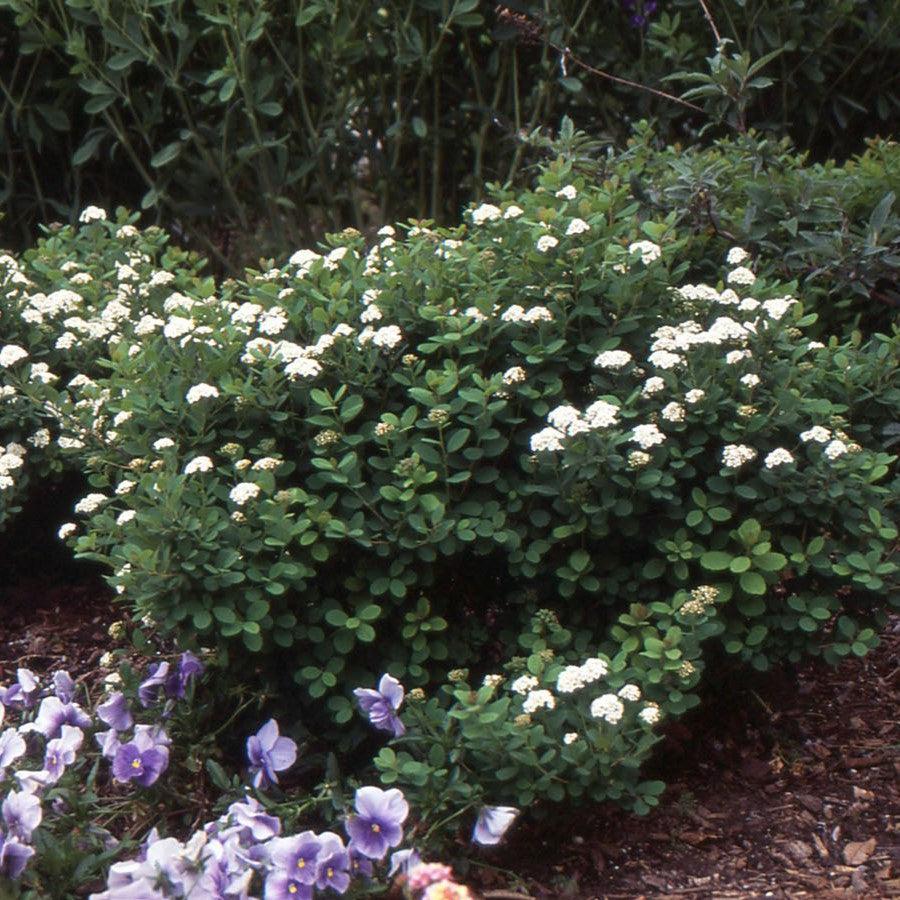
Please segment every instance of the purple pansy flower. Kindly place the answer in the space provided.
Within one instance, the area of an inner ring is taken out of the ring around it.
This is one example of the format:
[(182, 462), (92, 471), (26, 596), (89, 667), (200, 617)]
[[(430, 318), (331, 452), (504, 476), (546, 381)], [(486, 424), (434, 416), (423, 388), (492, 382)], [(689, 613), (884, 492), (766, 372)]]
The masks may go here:
[(189, 651), (185, 651), (179, 661), (178, 670), (170, 675), (165, 682), (165, 690), (168, 697), (179, 699), (184, 697), (188, 684), (203, 673), (204, 667), (201, 660)]
[(169, 759), (168, 740), (163, 732), (154, 735), (150, 730), (135, 730), (135, 734), (131, 741), (120, 745), (115, 753), (112, 765), (113, 776), (117, 781), (125, 783), (132, 781), (144, 787), (152, 785), (167, 768)]
[(0, 689), (0, 701), (5, 706), (18, 706), (30, 709), (36, 702), (39, 692), (39, 684), (33, 672), (26, 668), (18, 668), (17, 673), (17, 683), (7, 688)]
[(403, 833), (402, 826), (409, 812), (409, 806), (401, 791), (395, 788), (386, 791), (373, 786), (365, 786), (356, 791), (354, 804), (357, 814), (349, 817), (345, 824), (345, 828), (358, 852), (372, 859), (383, 859), (389, 848), (398, 846), (402, 840)]
[(112, 693), (106, 701), (97, 707), (97, 714), (101, 721), (116, 731), (125, 731), (133, 726), (133, 719), (123, 692), (117, 691)]
[(421, 864), (422, 860), (420, 855), (416, 849), (412, 848), (397, 851), (391, 855), (390, 864), (387, 876), (389, 878), (393, 877), (396, 873), (401, 872), (406, 875), (411, 868)]
[(322, 843), (313, 831), (306, 831), (298, 835), (276, 839), (271, 843), (270, 859), (275, 868), (286, 873), (291, 880), (307, 885), (313, 885), (316, 881), (318, 860), (322, 850)]
[(74, 762), (77, 750), (82, 746), (84, 735), (80, 728), (63, 724), (61, 736), (48, 742), (45, 752), (44, 771), (48, 773), (50, 779), (49, 783), (56, 783), (62, 775), (66, 767)]
[(280, 736), (278, 724), (275, 719), (270, 719), (256, 734), (249, 737), (246, 743), (247, 755), (251, 765), (252, 782), (255, 788), (260, 788), (269, 783), (278, 783), (276, 773), (287, 769), (295, 763), (297, 755), (297, 744), (288, 737)]
[(7, 795), (0, 808), (8, 833), (27, 843), (31, 838), (32, 832), (39, 826), (42, 819), (42, 811), (40, 799), (33, 794), (23, 791), (12, 791)]
[(350, 865), (350, 870), (353, 877), (358, 877), (371, 878), (373, 873), (373, 863), (369, 858), (359, 852), (355, 845), (351, 842), (348, 846), (348, 850)]
[(24, 754), (26, 750), (26, 744), (24, 740), (15, 728), (6, 728), (0, 736), (0, 779), (5, 773), (5, 769), (9, 767), (12, 763)]
[(264, 808), (254, 797), (247, 797), (245, 801), (232, 803), (228, 810), (229, 816), (236, 826), (240, 828), (246, 837), (254, 842), (264, 842), (279, 835), (281, 831), (281, 824), (279, 819), (266, 813)]
[(121, 744), (118, 737), (118, 732), (113, 729), (95, 733), (94, 738), (101, 750), (102, 756), (109, 759), (113, 759)]
[(41, 703), (38, 713), (34, 721), (21, 727), (20, 732), (37, 731), (49, 739), (58, 737), (61, 731), (62, 726), (66, 724), (82, 728), (87, 728), (91, 726), (91, 719), (78, 704), (69, 702), (64, 703), (56, 696), (45, 697)]
[(157, 700), (161, 689), (165, 684), (169, 676), (169, 664), (166, 660), (152, 665), (148, 668), (148, 676), (139, 686), (138, 694), (141, 705), (146, 708), (154, 704)]
[(330, 832), (324, 832), (319, 837), (321, 844), (321, 849), (315, 884), (320, 891), (329, 887), (341, 895), (346, 891), (350, 883), (350, 856), (342, 840), (338, 835)]
[(70, 703), (74, 698), (76, 686), (69, 674), (68, 671), (60, 670), (55, 673), (53, 677), (54, 690), (56, 695), (63, 704)]
[(357, 698), (361, 710), (375, 727), (382, 730), (392, 731), (395, 737), (401, 737), (405, 732), (405, 728), (397, 714), (404, 698), (404, 689), (398, 681), (388, 674), (384, 674), (380, 680), (378, 690), (363, 688), (356, 688), (353, 693)]
[(21, 843), (13, 837), (9, 837), (0, 832), (0, 876), (12, 879), (18, 879), (22, 874), (29, 860), (35, 853), (34, 849)]
[(472, 841), (484, 845), (493, 845), (498, 844), (519, 813), (518, 808), (499, 806), (494, 807), (486, 806), (480, 810), (472, 835)]
[(312, 886), (299, 881), (283, 870), (277, 869), (268, 875), (265, 882), (264, 900), (312, 900), (314, 890)]

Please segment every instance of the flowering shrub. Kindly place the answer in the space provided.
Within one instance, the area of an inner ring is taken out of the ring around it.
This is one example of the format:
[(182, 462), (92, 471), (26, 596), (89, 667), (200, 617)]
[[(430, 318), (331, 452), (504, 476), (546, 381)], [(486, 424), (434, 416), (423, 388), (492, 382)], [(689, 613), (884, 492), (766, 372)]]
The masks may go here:
[[(425, 729), (436, 760), (459, 749), (484, 761), (485, 777), (461, 801), (464, 806), (584, 794), (611, 796), (642, 810), (655, 796), (626, 768), (645, 757), (655, 739), (652, 720), (684, 711), (702, 669), (702, 642), (714, 638), (736, 659), (760, 668), (810, 652), (832, 660), (873, 646), (897, 572), (889, 554), (898, 534), (886, 511), (892, 458), (878, 449), (867, 420), (867, 395), (896, 398), (896, 342), (879, 335), (868, 345), (809, 342), (803, 331), (814, 322), (788, 285), (766, 282), (744, 249), (732, 249), (716, 284), (696, 283), (681, 256), (687, 240), (665, 221), (635, 226), (627, 190), (613, 182), (586, 188), (563, 162), (544, 173), (535, 192), (501, 196), (470, 211), (468, 224), (449, 231), (414, 225), (403, 240), (389, 227), (367, 253), (356, 232), (339, 234), (322, 253), (301, 249), (285, 264), (216, 286), (194, 274), (134, 277), (122, 260), (80, 315), (84, 335), (104, 329), (92, 376), (30, 379), (27, 358), (11, 361), (3, 376), (44, 422), (61, 453), (90, 472), (91, 489), (74, 509), (86, 522), (62, 526), (78, 553), (108, 563), (113, 584), (136, 611), (233, 659), (249, 654), (275, 672), (286, 664), (304, 690), (307, 723), (321, 723), (323, 705), (341, 723), (352, 718), (352, 688), (374, 723), (402, 739), (402, 728)], [(549, 607), (571, 641), (527, 651), (528, 690), (518, 692), (518, 637), (539, 607)], [(430, 689), (468, 668), (416, 724), (401, 717), (393, 681), (371, 688), (381, 672), (411, 688)], [(66, 242), (97, 242), (113, 256), (116, 227), (97, 214), (80, 231), (65, 230), (37, 253), (64, 255)], [(446, 779), (397, 754), (378, 763), (407, 787), (425, 781), (439, 797)], [(279, 767), (278, 733), (260, 733), (254, 766), (258, 778), (272, 780)], [(573, 686), (591, 658), (609, 663), (610, 679), (567, 690), (558, 684)], [(509, 684), (493, 700), (465, 686), (502, 671)], [(552, 749), (556, 774), (544, 782), (533, 775)], [(44, 346), (58, 345), (52, 331), (76, 325), (42, 321)], [(25, 285), (14, 293), (17, 311), (32, 302)], [(467, 727), (440, 732), (444, 714)], [(3, 346), (32, 346), (15, 332)], [(130, 765), (155, 749), (138, 745)]]
[[(132, 224), (138, 217), (121, 214), (116, 222), (107, 220), (106, 212), (90, 206), (81, 214), (82, 226), (50, 229), (47, 236), (19, 259), (7, 254), (0, 255), (0, 524), (0, 529), (19, 507), (31, 481), (56, 477), (66, 464), (61, 453), (81, 449), (83, 442), (76, 437), (61, 435), (57, 424), (61, 410), (53, 402), (72, 380), (76, 384), (101, 372), (109, 343), (136, 329), (139, 336), (147, 323), (131, 316), (134, 304), (163, 313), (163, 303), (180, 289), (211, 291), (212, 283), (198, 279), (199, 259), (167, 245), (168, 236), (156, 227), (140, 231)], [(76, 455), (71, 467), (82, 469)]]

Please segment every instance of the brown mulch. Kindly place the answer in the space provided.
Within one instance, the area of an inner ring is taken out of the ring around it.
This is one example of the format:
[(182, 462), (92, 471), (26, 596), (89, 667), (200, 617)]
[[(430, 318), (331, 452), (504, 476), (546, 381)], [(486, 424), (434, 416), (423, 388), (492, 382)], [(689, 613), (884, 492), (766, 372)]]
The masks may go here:
[[(812, 661), (797, 673), (751, 678), (753, 690), (728, 691), (670, 728), (653, 775), (669, 785), (659, 809), (645, 817), (630, 816), (617, 808), (580, 809), (542, 821), (521, 822), (507, 844), (472, 871), (471, 878), (486, 899), (549, 898), (632, 900), (640, 898), (900, 898), (900, 705), (896, 702), (900, 669), (900, 617), (893, 618), (879, 648), (865, 659), (848, 659), (836, 670)], [(99, 656), (113, 644), (106, 629), (123, 614), (101, 581), (91, 577), (64, 586), (50, 577), (20, 581), (2, 591), (3, 620), (0, 626), (0, 684), (10, 684), (19, 665), (41, 674), (67, 667), (72, 676), (90, 684), (97, 678)]]
[[(879, 648), (864, 659), (847, 659), (837, 670), (813, 661), (794, 675), (751, 679), (754, 689), (723, 697), (673, 729), (662, 747), (659, 775), (669, 785), (659, 809), (642, 818), (611, 808), (578, 811), (569, 818), (557, 815), (545, 822), (521, 823), (500, 857), (489, 861), (507, 871), (481, 871), (477, 877), (485, 899), (518, 897), (629, 900), (640, 898), (900, 898), (900, 709), (896, 698), (900, 671), (900, 617), (893, 618)], [(510, 888), (510, 870), (519, 877)]]

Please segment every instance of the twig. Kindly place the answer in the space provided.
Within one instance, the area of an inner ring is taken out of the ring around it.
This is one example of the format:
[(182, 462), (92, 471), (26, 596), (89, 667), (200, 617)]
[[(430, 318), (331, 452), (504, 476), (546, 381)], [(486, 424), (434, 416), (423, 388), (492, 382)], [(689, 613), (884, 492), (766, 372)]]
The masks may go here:
[(627, 79), (612, 74), (592, 66), (579, 59), (567, 48), (548, 41), (549, 45), (575, 65), (597, 76), (613, 82), (644, 91), (679, 104), (700, 113), (705, 112), (702, 108), (667, 92)]
[(705, 17), (715, 37), (717, 46), (721, 44), (722, 39), (713, 18), (705, 1), (706, 0), (698, 0), (702, 8)]

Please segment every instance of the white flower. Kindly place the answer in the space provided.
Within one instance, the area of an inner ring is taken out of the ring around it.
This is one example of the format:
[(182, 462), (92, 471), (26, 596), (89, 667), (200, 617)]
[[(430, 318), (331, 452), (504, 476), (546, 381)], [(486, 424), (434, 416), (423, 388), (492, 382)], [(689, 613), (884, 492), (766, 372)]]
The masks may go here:
[(137, 511), (129, 509), (124, 511), (117, 517), (116, 524), (119, 526), (123, 526), (134, 519)]
[(767, 455), (764, 461), (766, 468), (771, 469), (782, 465), (786, 465), (794, 462), (794, 458), (790, 452), (783, 448), (776, 448)]
[(557, 677), (556, 688), (560, 694), (572, 693), (584, 687), (585, 683), (584, 675), (580, 666), (569, 665), (562, 669)]
[(738, 266), (740, 265), (749, 258), (749, 253), (741, 247), (734, 246), (728, 252), (726, 258), (726, 263), (730, 266)]
[(513, 692), (524, 695), (538, 686), (538, 679), (531, 675), (522, 675), (513, 681), (510, 687)]
[(254, 499), (260, 494), (260, 486), (251, 482), (242, 482), (235, 486), (229, 493), (229, 497), (236, 505), (241, 506), (248, 502), (249, 500)]
[(590, 712), (593, 717), (599, 719), (604, 720), (610, 724), (614, 725), (619, 722), (624, 714), (624, 706), (620, 699), (614, 694), (610, 693), (599, 696), (590, 704)]
[(740, 381), (745, 387), (752, 388), (760, 384), (760, 380), (759, 376), (753, 373), (748, 373), (741, 377)]
[(547, 427), (536, 433), (530, 438), (530, 447), (533, 452), (541, 452), (545, 451), (552, 452), (562, 450), (564, 446), (562, 440), (565, 435), (556, 429), (551, 427)]
[(679, 403), (673, 401), (667, 404), (661, 411), (661, 415), (664, 420), (671, 422), (680, 422), (684, 421), (686, 413), (684, 407)]
[(164, 336), (170, 339), (177, 339), (187, 334), (194, 329), (195, 324), (192, 319), (176, 316), (171, 316), (163, 329)]
[(7, 475), (20, 468), (24, 465), (24, 460), (22, 456), (16, 453), (10, 452), (5, 452), (0, 455), (0, 474)]
[(90, 205), (83, 210), (79, 216), (79, 222), (84, 223), (89, 223), (93, 221), (101, 221), (107, 219), (107, 214), (105, 210), (96, 206)]
[(471, 211), (472, 220), (475, 225), (480, 225), (488, 221), (492, 221), (500, 218), (502, 214), (500, 209), (495, 205), (484, 203)]
[(813, 441), (820, 443), (827, 443), (831, 438), (831, 434), (830, 430), (822, 426), (817, 425), (800, 434), (800, 440), (806, 443)]
[(650, 396), (661, 391), (665, 388), (665, 381), (660, 376), (652, 376), (645, 381), (642, 390), (642, 396)]
[(566, 230), (566, 235), (569, 236), (578, 235), (586, 232), (590, 230), (589, 224), (582, 219), (576, 218), (571, 221)]
[(17, 345), (4, 345), (0, 352), (0, 367), (7, 368), (28, 357), (28, 352)]
[(844, 441), (836, 439), (829, 442), (824, 449), (824, 454), (829, 460), (833, 461), (842, 455), (848, 452), (849, 448), (847, 444)]
[(332, 335), (336, 337), (350, 337), (354, 332), (353, 327), (345, 323), (339, 323), (332, 331)]
[(83, 441), (77, 438), (73, 438), (66, 436), (60, 436), (57, 441), (60, 448), (65, 449), (82, 449), (85, 445)]
[(564, 735), (563, 740), (566, 745), (570, 745), (578, 740), (579, 736), (577, 732), (569, 732)]
[(648, 703), (643, 710), (639, 713), (638, 718), (643, 722), (649, 725), (656, 724), (660, 718), (660, 710), (658, 705), (654, 703)]
[(705, 392), (701, 389), (691, 389), (685, 395), (685, 402), (692, 406), (702, 400), (705, 396)]
[(784, 297), (770, 299), (763, 302), (762, 306), (766, 313), (774, 320), (780, 320), (791, 307), (797, 303), (796, 299), (788, 296)]
[(183, 471), (185, 475), (207, 472), (213, 469), (213, 461), (207, 456), (201, 455), (190, 460), (185, 466)]
[(40, 428), (32, 436), (28, 438), (28, 443), (37, 448), (42, 448), (48, 446), (51, 440), (50, 431), (46, 428)]
[(258, 304), (250, 302), (244, 302), (233, 311), (230, 318), (232, 323), (237, 324), (253, 324), (261, 313), (264, 311), (262, 306)]
[(760, 302), (753, 298), (747, 298), (741, 299), (737, 306), (738, 310), (745, 312), (751, 312), (756, 310), (760, 306)]
[(517, 304), (513, 304), (501, 315), (501, 321), (516, 323), (521, 321), (524, 319), (525, 313), (523, 307)]
[(252, 468), (255, 470), (273, 470), (279, 467), (282, 461), (273, 457), (262, 457), (252, 464)]
[(810, 341), (807, 348), (809, 350), (813, 350), (824, 349), (825, 345), (821, 342), (817, 341)]
[(646, 240), (642, 240), (629, 245), (628, 250), (629, 255), (636, 253), (640, 253), (642, 262), (645, 266), (660, 258), (662, 254), (661, 247), (652, 241)]
[(69, 522), (62, 525), (58, 531), (58, 537), (63, 541), (76, 532), (77, 528), (77, 524)]
[(524, 211), (518, 205), (513, 204), (506, 209), (503, 214), (503, 219), (513, 219), (523, 215)]
[(751, 270), (743, 266), (739, 266), (728, 273), (727, 278), (728, 283), (747, 286), (751, 285), (756, 281), (756, 277)]
[(300, 268), (303, 273), (307, 272), (315, 261), (322, 258), (320, 254), (308, 249), (300, 249), (293, 254), (289, 259), (289, 264)]
[(666, 437), (658, 428), (654, 423), (639, 425), (634, 427), (630, 440), (638, 444), (642, 449), (646, 450), (655, 445), (660, 444), (665, 441)]
[(563, 404), (557, 407), (548, 414), (548, 422), (556, 429), (566, 435), (572, 436), (584, 432), (588, 430), (588, 425), (582, 418), (578, 410), (571, 406)]
[(525, 369), (520, 366), (515, 366), (506, 370), (503, 374), (502, 379), (504, 384), (511, 385), (521, 383), (525, 381), (527, 377)]
[(541, 321), (553, 321), (553, 315), (550, 310), (543, 306), (538, 305), (533, 307), (526, 311), (522, 319), (523, 322), (530, 324)]
[(116, 232), (116, 238), (121, 240), (137, 236), (139, 232), (135, 226), (127, 224), (118, 228)]
[(115, 489), (115, 494), (118, 496), (123, 496), (132, 493), (136, 485), (136, 481), (128, 480), (127, 479), (120, 482)]
[(80, 514), (88, 514), (92, 513), (100, 507), (108, 498), (104, 494), (98, 493), (90, 493), (75, 504), (74, 511)]
[(379, 347), (386, 349), (391, 349), (403, 340), (403, 335), (401, 329), (395, 325), (390, 325), (379, 328), (375, 331), (371, 339), (372, 343)]
[(734, 365), (745, 359), (753, 357), (751, 351), (745, 349), (743, 350), (733, 350), (728, 352), (725, 357), (726, 364), (730, 365)]
[(260, 333), (274, 336), (279, 334), (287, 327), (288, 319), (285, 310), (279, 307), (274, 307), (269, 310), (260, 318), (257, 326)]
[(745, 463), (753, 460), (757, 455), (757, 451), (749, 446), (732, 444), (724, 446), (722, 454), (722, 464), (728, 468), (738, 468)]
[(618, 691), (618, 697), (631, 702), (637, 702), (641, 697), (641, 693), (640, 689), (637, 685), (627, 684)]
[(603, 400), (597, 400), (586, 408), (584, 415), (584, 419), (588, 426), (593, 429), (610, 427), (618, 423), (619, 408), (616, 406)]
[(594, 360), (594, 365), (606, 369), (619, 369), (629, 364), (632, 360), (632, 356), (629, 352), (621, 350), (610, 350), (599, 353)]
[[(325, 268), (333, 271), (337, 268), (339, 263), (349, 252), (349, 248), (345, 246), (339, 246), (330, 251), (325, 258), (324, 264)], [(395, 242), (392, 237), (386, 236), (380, 246), (389, 246)]]
[(204, 399), (213, 399), (219, 397), (219, 392), (216, 387), (205, 383), (200, 383), (191, 387), (186, 394), (186, 401), (190, 404), (194, 404)]
[(154, 450), (161, 451), (175, 446), (174, 440), (165, 436), (155, 441), (152, 446)]
[(555, 195), (558, 198), (569, 200), (574, 200), (577, 195), (577, 190), (573, 185), (569, 184), (557, 191)]
[(463, 315), (476, 321), (481, 322), (486, 321), (488, 317), (480, 310), (477, 307), (471, 306), (464, 310)]
[(320, 374), (322, 370), (322, 365), (316, 360), (304, 357), (299, 357), (286, 365), (284, 370), (286, 375), (293, 379), (300, 377), (305, 378), (311, 378)]
[(528, 694), (523, 704), (523, 712), (530, 714), (542, 707), (549, 709), (555, 708), (556, 704), (555, 698), (549, 690), (532, 690)]
[(648, 355), (648, 362), (655, 367), (663, 370), (667, 370), (673, 368), (678, 365), (684, 364), (685, 360), (681, 355), (665, 350), (657, 350)]
[(598, 657), (587, 659), (580, 667), (583, 679), (587, 683), (592, 683), (603, 677), (608, 673), (609, 667), (606, 661)]
[(544, 253), (557, 246), (559, 242), (554, 236), (545, 234), (540, 237), (536, 243), (536, 248), (539, 252)]

